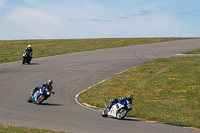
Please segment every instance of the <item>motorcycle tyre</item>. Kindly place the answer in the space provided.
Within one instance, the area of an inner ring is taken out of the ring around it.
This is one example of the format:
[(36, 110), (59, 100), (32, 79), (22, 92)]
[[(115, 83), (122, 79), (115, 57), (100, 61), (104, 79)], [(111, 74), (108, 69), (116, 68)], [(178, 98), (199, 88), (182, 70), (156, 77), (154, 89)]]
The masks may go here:
[(28, 63), (29, 65), (31, 60), (29, 58)]
[[(122, 108), (117, 112), (116, 117), (118, 119), (122, 119), (126, 116), (127, 112), (127, 110)], [(120, 111), (122, 110), (123, 109), (124, 112), (125, 110), (125, 113), (123, 112), (125, 114), (120, 117), (119, 116)]]
[(44, 95), (39, 95), (37, 100), (36, 103), (38, 105), (42, 103), (44, 101), (45, 97)]
[(25, 62), (25, 58), (24, 57), (22, 63), (24, 66)]
[(107, 115), (108, 111), (107, 109), (103, 109), (103, 111), (101, 113), (102, 117), (108, 117), (108, 113)]
[(31, 103), (32, 101), (31, 99), (30, 101), (31, 97), (30, 96), (27, 100), (28, 103)]

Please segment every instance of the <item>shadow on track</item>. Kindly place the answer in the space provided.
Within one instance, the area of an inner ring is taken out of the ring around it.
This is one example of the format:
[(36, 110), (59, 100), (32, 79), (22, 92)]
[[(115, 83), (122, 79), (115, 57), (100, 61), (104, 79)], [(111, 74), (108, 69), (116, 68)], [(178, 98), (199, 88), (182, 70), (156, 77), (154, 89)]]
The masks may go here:
[(40, 65), (40, 63), (29, 63), (31, 64), (27, 64), (30, 65)]
[(141, 120), (129, 118), (125, 117), (125, 118), (121, 120), (128, 121), (141, 121)]
[(136, 118), (128, 116), (122, 119), (118, 119), (114, 117), (110, 116), (106, 118), (114, 119), (122, 121), (143, 121)]
[(32, 63), (28, 64), (26, 63), (22, 65), (40, 65), (40, 63)]
[(63, 104), (53, 104), (47, 103), (43, 103), (40, 105), (51, 106), (66, 106)]

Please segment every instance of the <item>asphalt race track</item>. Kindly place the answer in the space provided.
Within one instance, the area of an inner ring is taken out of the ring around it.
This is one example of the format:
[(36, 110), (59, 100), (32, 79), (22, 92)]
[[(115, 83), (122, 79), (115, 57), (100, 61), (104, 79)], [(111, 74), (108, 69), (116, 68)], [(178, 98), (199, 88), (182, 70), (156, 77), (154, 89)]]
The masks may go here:
[[(38, 128), (55, 130), (78, 133), (159, 133), (199, 133), (199, 130), (190, 129), (172, 125), (159, 123), (154, 123), (126, 118), (123, 120), (119, 120), (112, 118), (103, 118), (99, 112), (84, 108), (75, 102), (75, 96), (81, 91), (111, 76), (127, 69), (158, 58), (174, 56), (178, 53), (200, 49), (200, 39), (194, 39), (190, 40), (185, 40), (141, 45), (107, 49), (75, 53), (42, 58), (33, 59), (30, 65), (22, 65), (21, 61), (0, 64), (0, 124), (10, 124), (18, 126), (24, 126), (34, 128)], [(51, 79), (54, 81), (54, 90), (56, 94), (51, 96), (48, 100), (44, 101), (43, 105), (38, 105), (26, 102), (31, 89), (39, 85), (48, 80)]]

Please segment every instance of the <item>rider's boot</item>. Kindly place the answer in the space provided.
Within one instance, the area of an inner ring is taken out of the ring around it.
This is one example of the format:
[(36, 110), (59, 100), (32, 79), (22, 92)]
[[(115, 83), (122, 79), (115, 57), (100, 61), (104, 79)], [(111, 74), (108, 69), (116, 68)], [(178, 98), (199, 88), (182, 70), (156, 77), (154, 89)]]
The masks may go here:
[(36, 91), (39, 90), (39, 87), (35, 87), (37, 88), (31, 90), (30, 95), (28, 99), (28, 100), (32, 100), (31, 99)]
[(30, 95), (28, 99), (28, 100), (32, 100), (31, 99), (34, 94), (34, 90), (36, 89), (32, 89), (30, 93)]
[(31, 96), (27, 99), (30, 100), (31, 100), (32, 96)]

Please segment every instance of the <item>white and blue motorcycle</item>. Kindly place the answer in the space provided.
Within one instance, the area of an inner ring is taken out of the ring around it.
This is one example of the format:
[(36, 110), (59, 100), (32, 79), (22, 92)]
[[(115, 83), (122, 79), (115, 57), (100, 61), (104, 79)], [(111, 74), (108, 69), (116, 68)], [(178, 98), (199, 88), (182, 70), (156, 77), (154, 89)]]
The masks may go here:
[(41, 103), (45, 100), (47, 100), (47, 98), (51, 96), (51, 93), (54, 94), (54, 92), (52, 92), (46, 88), (44, 87), (40, 89), (39, 88), (38, 86), (38, 90), (34, 93), (32, 97), (29, 97), (27, 101), (30, 103), (32, 102), (38, 104), (43, 104)]
[(126, 107), (122, 104), (118, 102), (119, 103), (115, 103), (109, 110), (109, 104), (108, 106), (105, 102), (105, 109), (103, 109), (103, 111), (101, 113), (102, 116), (105, 117), (111, 116), (116, 118), (119, 119), (123, 119), (132, 108), (132, 102), (129, 102), (127, 99), (127, 107)]

